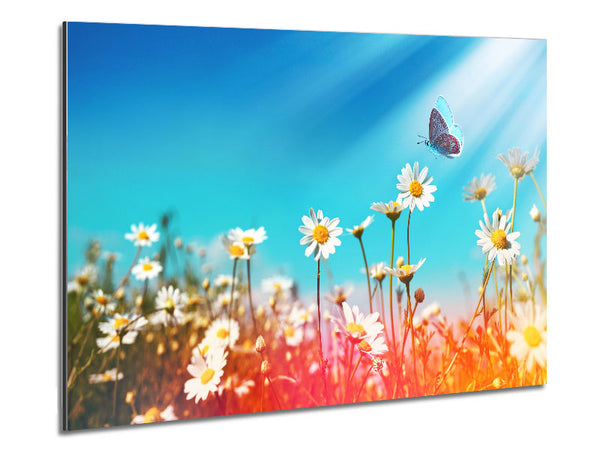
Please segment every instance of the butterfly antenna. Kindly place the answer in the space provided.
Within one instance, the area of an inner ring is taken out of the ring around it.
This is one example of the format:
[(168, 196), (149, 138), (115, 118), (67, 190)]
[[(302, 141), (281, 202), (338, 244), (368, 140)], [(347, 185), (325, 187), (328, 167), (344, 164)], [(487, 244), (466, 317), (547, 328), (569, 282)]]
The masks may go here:
[(426, 143), (427, 143), (427, 138), (425, 136), (419, 135), (418, 136), (418, 137), (424, 139), (422, 140), (417, 142), (417, 144)]

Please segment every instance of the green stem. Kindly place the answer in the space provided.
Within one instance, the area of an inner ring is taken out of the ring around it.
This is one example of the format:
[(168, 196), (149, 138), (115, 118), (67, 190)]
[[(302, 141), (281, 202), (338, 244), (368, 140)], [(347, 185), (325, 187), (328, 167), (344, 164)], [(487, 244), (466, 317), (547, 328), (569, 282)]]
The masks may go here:
[(534, 178), (533, 172), (530, 172), (530, 175), (536, 187), (544, 206), (544, 207), (547, 212), (547, 207), (545, 199), (537, 182), (535, 176)]
[(319, 354), (321, 373), (326, 403), (327, 405), (329, 402), (329, 396), (327, 387), (326, 372), (324, 362), (322, 342), (321, 323), (320, 291), (320, 259), (318, 259), (317, 274), (317, 296), (318, 318), (318, 329), (317, 327), (319, 342)]
[(365, 266), (367, 280), (369, 297), (370, 314), (374, 313), (373, 312), (372, 299), (370, 283), (370, 278), (369, 269), (363, 243), (362, 238), (358, 238), (360, 244), (364, 262)]
[(250, 266), (250, 259), (248, 259), (247, 262), (247, 279), (248, 289), (249, 303), (253, 326), (255, 336), (258, 335), (257, 325), (256, 322), (252, 299), (251, 283)]
[(229, 330), (228, 339), (228, 343), (227, 347), (230, 347), (231, 340), (230, 335), (231, 337), (231, 328), (232, 314), (234, 299), (234, 292), (236, 275), (236, 271), (238, 258), (234, 259), (233, 267), (232, 280), (230, 300), (229, 306), (228, 323)]
[[(394, 320), (393, 295), (393, 278), (390, 274), (389, 279), (390, 280), (389, 287), (389, 297), (390, 311), (391, 329), (393, 348), (394, 355), (396, 355), (397, 350), (396, 347)], [(392, 220), (391, 246), (390, 267), (392, 270), (394, 266), (394, 250), (395, 228), (395, 220)]]

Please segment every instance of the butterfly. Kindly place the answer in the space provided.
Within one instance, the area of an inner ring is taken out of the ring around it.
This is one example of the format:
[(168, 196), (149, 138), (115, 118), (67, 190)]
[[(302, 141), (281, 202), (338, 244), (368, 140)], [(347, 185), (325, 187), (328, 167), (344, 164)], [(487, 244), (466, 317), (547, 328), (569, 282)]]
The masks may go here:
[(452, 112), (446, 100), (441, 96), (439, 96), (434, 107), (431, 112), (429, 126), (429, 139), (422, 136), (425, 140), (418, 143), (423, 143), (435, 154), (443, 156), (447, 158), (456, 158), (461, 154), (464, 141), (463, 133), (461, 129), (454, 121)]

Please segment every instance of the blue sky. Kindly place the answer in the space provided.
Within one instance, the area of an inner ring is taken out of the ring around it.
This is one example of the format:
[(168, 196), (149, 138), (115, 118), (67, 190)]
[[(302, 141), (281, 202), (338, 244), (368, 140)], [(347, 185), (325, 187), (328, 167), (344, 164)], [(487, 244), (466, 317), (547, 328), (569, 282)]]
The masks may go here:
[[(474, 294), (483, 263), (475, 234), (482, 207), (462, 201), (463, 187), (475, 176), (490, 172), (496, 175), (497, 190), (487, 198), (488, 210), (511, 207), (513, 182), (497, 155), (516, 145), (531, 153), (537, 146), (542, 154), (535, 176), (546, 194), (546, 41), (528, 40), (290, 31), (68, 23), (68, 273), (73, 274), (83, 263), (83, 250), (90, 238), (100, 238), (104, 249), (121, 254), (117, 269), (125, 272), (136, 250), (123, 236), (133, 222), (157, 223), (163, 211), (174, 211), (173, 234), (207, 247), (219, 273), (232, 270), (217, 244), (218, 236), (231, 228), (265, 226), (269, 239), (259, 247), (254, 269), (255, 286), (261, 277), (281, 273), (295, 278), (303, 296), (313, 295), (316, 263), (303, 255), (298, 227), (311, 206), (331, 217), (340, 217), (342, 228), (351, 227), (373, 213), (376, 221), (363, 235), (369, 263), (389, 260), (390, 220), (368, 208), (372, 202), (396, 199), (396, 177), (405, 163), (427, 165), (438, 189), (431, 207), (411, 217), (411, 259), (428, 258), (414, 282), (424, 288), (429, 299), (448, 307), (466, 307), (477, 299), (465, 297), (460, 274), (464, 274)], [(427, 133), (430, 112), (438, 95), (446, 97), (465, 136), (464, 152), (456, 161), (435, 157), (422, 145), (417, 145), (418, 135)], [(361, 251), (355, 238), (347, 234), (328, 263), (335, 284), (352, 283), (357, 287), (353, 303), (364, 304)], [(543, 207), (529, 177), (519, 184), (516, 225), (524, 253), (531, 255), (535, 228), (527, 213), (533, 203)], [(399, 219), (396, 254), (406, 254), (406, 212)]]

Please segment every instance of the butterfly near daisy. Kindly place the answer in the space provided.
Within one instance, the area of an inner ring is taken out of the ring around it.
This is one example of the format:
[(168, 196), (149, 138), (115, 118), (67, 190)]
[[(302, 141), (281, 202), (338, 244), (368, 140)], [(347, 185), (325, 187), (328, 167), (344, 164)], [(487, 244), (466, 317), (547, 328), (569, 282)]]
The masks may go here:
[(444, 97), (439, 96), (434, 107), (431, 111), (429, 125), (429, 137), (419, 136), (425, 139), (417, 143), (423, 143), (437, 156), (442, 156), (450, 159), (457, 158), (462, 153), (464, 138), (462, 130), (454, 121), (452, 112)]

